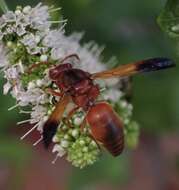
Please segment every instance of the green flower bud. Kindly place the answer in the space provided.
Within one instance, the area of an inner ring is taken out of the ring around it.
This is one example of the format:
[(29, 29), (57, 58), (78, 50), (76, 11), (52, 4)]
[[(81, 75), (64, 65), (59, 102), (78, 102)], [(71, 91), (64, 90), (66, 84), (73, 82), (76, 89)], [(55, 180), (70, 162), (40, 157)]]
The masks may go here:
[(16, 5), (16, 10), (22, 10), (22, 6), (18, 5), (17, 7)]
[(60, 143), (63, 148), (66, 148), (70, 145), (69, 144), (67, 140), (62, 140), (61, 143)]
[(139, 139), (139, 133), (140, 135), (139, 128), (139, 127), (137, 123), (133, 121), (126, 127), (125, 132), (125, 140), (127, 147), (133, 149), (137, 147)]
[(79, 131), (76, 129), (72, 130), (72, 131), (71, 135), (75, 138), (77, 138), (79, 135)]
[(8, 41), (7, 43), (7, 47), (10, 48), (12, 48), (13, 44), (11, 41)]
[(31, 9), (31, 6), (25, 6), (23, 9), (23, 13), (28, 14)]
[(98, 160), (100, 153), (100, 151), (97, 145), (95, 147), (94, 144), (96, 144), (90, 137), (86, 136), (80, 136), (72, 145), (67, 151), (68, 151), (68, 153), (67, 160), (73, 163), (71, 164), (77, 167), (82, 168), (83, 168), (94, 163), (94, 162)]

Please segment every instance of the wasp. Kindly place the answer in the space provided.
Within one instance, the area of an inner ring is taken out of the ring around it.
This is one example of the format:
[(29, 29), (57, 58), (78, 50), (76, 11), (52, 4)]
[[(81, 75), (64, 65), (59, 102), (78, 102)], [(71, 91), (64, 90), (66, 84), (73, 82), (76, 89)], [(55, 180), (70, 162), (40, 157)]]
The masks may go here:
[(120, 118), (116, 112), (115, 112), (110, 104), (104, 101), (97, 101), (97, 99), (100, 94), (100, 89), (99, 85), (94, 82), (97, 79), (107, 79), (117, 77), (128, 77), (140, 73), (155, 71), (172, 67), (175, 65), (171, 59), (165, 58), (155, 58), (144, 60), (129, 64), (126, 64), (113, 69), (95, 73), (89, 73), (81, 69), (73, 68), (72, 64), (66, 61), (70, 57), (75, 57), (79, 59), (78, 55), (74, 54), (65, 58), (62, 62), (49, 69), (49, 76), (52, 81), (56, 84), (60, 91), (59, 92), (49, 89), (49, 91), (52, 95), (61, 97), (59, 98), (61, 99), (57, 102), (54, 110), (47, 121), (44, 125), (43, 130), (43, 142), (45, 147), (48, 148), (51, 143), (54, 136), (61, 121), (67, 106), (70, 102), (73, 102), (75, 106), (68, 114), (66, 118), (67, 123), (73, 115), (73, 114), (80, 109), (81, 109), (86, 113), (83, 121), (80, 127), (82, 130), (87, 123), (90, 128), (90, 132), (92, 137), (96, 142), (101, 144), (114, 156), (118, 156), (123, 151), (124, 147), (124, 135), (123, 124)]

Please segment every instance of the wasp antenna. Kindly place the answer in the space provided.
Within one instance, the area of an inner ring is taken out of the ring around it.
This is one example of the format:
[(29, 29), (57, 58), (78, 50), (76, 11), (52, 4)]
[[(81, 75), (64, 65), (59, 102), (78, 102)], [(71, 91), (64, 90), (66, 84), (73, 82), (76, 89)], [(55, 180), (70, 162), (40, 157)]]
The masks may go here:
[(139, 64), (137, 66), (137, 70), (143, 72), (158, 71), (156, 70), (166, 69), (172, 67), (176, 66), (175, 65), (175, 64), (171, 59), (165, 58), (153, 58), (151, 59), (145, 60), (141, 62), (139, 62)]
[(47, 121), (44, 126), (43, 131), (43, 135), (42, 133), (44, 146), (47, 150), (52, 141), (52, 139), (56, 133), (57, 131), (58, 126), (58, 122), (56, 121)]

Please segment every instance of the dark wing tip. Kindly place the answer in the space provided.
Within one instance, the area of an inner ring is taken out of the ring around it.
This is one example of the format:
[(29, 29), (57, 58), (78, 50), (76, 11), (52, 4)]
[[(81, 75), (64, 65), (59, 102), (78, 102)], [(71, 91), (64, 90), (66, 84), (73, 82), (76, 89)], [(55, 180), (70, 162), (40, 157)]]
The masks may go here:
[(44, 146), (47, 150), (48, 148), (51, 143), (53, 138), (57, 131), (58, 123), (54, 121), (47, 121), (44, 126), (42, 136), (43, 134), (43, 140)]
[(165, 69), (176, 66), (174, 62), (171, 59), (167, 58), (155, 58), (151, 59), (145, 60), (140, 63), (137, 68), (138, 71), (145, 72), (155, 71), (163, 69)]

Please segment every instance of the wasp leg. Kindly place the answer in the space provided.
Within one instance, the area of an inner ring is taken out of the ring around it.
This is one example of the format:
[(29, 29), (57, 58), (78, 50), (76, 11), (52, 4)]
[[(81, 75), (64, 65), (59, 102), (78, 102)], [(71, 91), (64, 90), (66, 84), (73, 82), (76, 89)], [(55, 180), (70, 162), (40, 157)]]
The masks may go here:
[(92, 140), (93, 138), (93, 140), (97, 145), (100, 151), (102, 150), (99, 144), (94, 137), (90, 134), (89, 136)]
[(74, 128), (73, 127), (71, 123), (67, 118), (63, 118), (63, 120), (62, 120), (64, 124), (70, 128)]
[(71, 54), (67, 56), (59, 62), (63, 63), (68, 59), (72, 57), (75, 57), (79, 62), (80, 60), (80, 59), (78, 55), (76, 54)]
[(33, 70), (34, 69), (40, 66), (41, 65), (45, 65), (46, 63), (46, 65), (50, 63), (47, 62), (40, 62), (36, 64), (35, 63), (30, 66), (27, 71), (28, 74), (31, 74)]
[(70, 121), (70, 120), (75, 113), (79, 108), (80, 107), (76, 107), (74, 108), (68, 113), (67, 117), (63, 119), (64, 124), (65, 124), (71, 128), (73, 127)]
[(54, 96), (57, 96), (61, 97), (65, 94), (63, 93), (61, 93), (54, 90), (50, 88), (48, 88), (47, 87), (46, 92)]
[(86, 118), (86, 116), (85, 116), (80, 126), (81, 133), (82, 132), (83, 132), (85, 127), (87, 123)]
[[(86, 117), (85, 115), (85, 119), (84, 117), (82, 124), (81, 122), (80, 129), (82, 133), (87, 123)], [(95, 140), (94, 141), (97, 145), (100, 150), (101, 150), (101, 148), (99, 144), (94, 137), (90, 134), (88, 135), (91, 139)]]
[(70, 111), (67, 116), (67, 119), (70, 120), (79, 108), (78, 106), (76, 107), (75, 107), (71, 110)]

